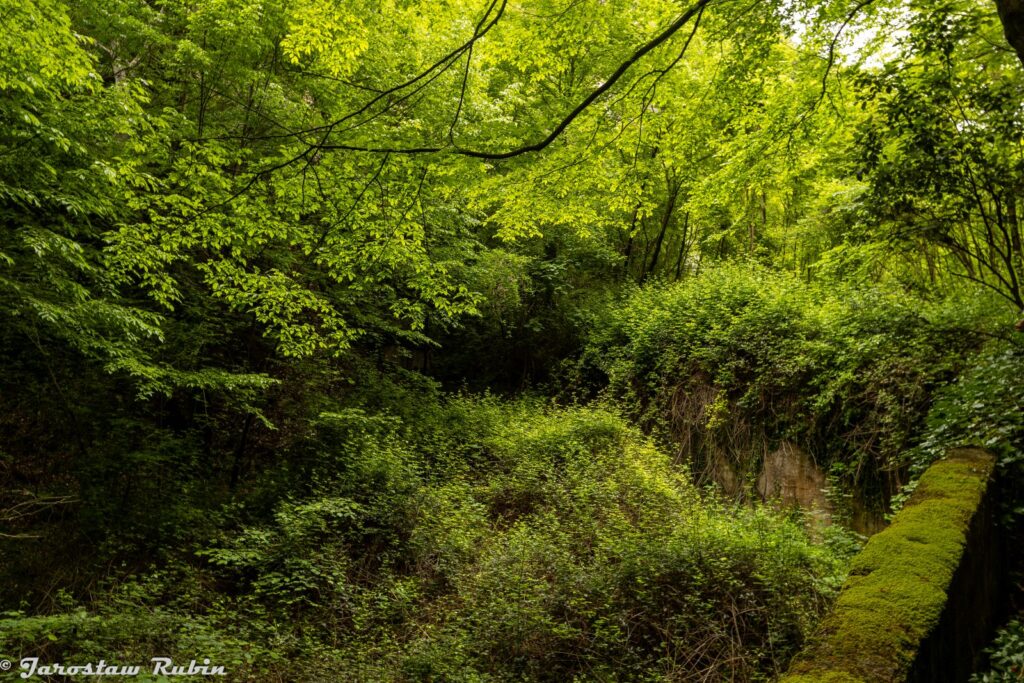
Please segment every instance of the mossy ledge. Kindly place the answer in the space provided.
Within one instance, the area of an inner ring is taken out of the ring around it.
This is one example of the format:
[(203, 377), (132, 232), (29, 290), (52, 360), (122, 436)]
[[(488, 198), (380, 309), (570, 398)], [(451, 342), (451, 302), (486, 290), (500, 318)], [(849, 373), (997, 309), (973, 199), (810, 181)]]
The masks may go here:
[(906, 680), (922, 642), (938, 625), (947, 601), (947, 593), (965, 551), (973, 521), (988, 489), (994, 465), (993, 456), (978, 448), (953, 449), (944, 460), (936, 462), (921, 476), (916, 491), (888, 528), (871, 538), (852, 563), (851, 570), (834, 607), (806, 649), (799, 654), (780, 683), (886, 683)]

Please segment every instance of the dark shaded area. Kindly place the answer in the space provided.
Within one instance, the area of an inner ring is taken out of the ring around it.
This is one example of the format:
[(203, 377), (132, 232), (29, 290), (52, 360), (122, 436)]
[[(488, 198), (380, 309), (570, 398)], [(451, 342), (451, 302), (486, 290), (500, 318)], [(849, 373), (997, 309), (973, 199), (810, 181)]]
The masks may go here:
[(1006, 618), (1008, 606), (1006, 598), (1009, 585), (1009, 564), (1005, 544), (1004, 530), (999, 524), (1000, 501), (1004, 499), (1002, 487), (996, 482), (983, 499), (972, 521), (967, 537), (967, 545), (960, 565), (955, 573), (948, 591), (949, 597), (939, 623), (922, 644), (907, 679), (908, 683), (960, 683), (968, 681), (972, 673), (978, 670), (983, 660), (983, 650), (989, 643), (997, 626)]

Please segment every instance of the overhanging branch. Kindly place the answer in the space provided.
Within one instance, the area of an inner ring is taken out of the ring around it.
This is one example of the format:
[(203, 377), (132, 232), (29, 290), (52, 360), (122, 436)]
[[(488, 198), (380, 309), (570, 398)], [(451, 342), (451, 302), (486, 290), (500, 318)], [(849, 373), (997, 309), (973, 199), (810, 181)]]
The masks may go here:
[(536, 142), (505, 151), (496, 151), (465, 149), (450, 143), (443, 145), (408, 147), (401, 147), (382, 145), (363, 145), (347, 143), (327, 143), (316, 145), (316, 149), (327, 150), (342, 150), (411, 155), (444, 152), (473, 158), (495, 160), (507, 159), (531, 152), (541, 151), (557, 139), (572, 123), (578, 117), (599, 98), (613, 88), (620, 79), (638, 62), (646, 55), (666, 42), (693, 19), (701, 14), (711, 0), (699, 0), (658, 35), (640, 47), (615, 70), (606, 80), (593, 90), (563, 118), (556, 124), (546, 137)]

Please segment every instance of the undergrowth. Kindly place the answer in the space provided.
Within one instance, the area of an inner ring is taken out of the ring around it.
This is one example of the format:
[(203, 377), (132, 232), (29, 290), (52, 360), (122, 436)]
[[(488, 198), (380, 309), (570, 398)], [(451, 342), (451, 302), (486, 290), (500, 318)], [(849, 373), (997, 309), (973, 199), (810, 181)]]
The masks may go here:
[(52, 662), (147, 660), (152, 652), (189, 658), (198, 652), (230, 670), (231, 680), (488, 681), (676, 680), (700, 674), (716, 680), (763, 681), (781, 671), (822, 613), (841, 580), (844, 556), (829, 546), (812, 543), (800, 522), (763, 508), (732, 506), (691, 485), (689, 474), (609, 408), (558, 409), (530, 399), (507, 403), (491, 398), (455, 398), (423, 409), (416, 425), (351, 409), (321, 414), (305, 453), (295, 453), (291, 467), (301, 468), (313, 487), (293, 491), (262, 517), (236, 503), (218, 511), (216, 536), (196, 542), (189, 552), (168, 551), (149, 569), (111, 585), (89, 606), (69, 599), (60, 612), (42, 617), (9, 612), (0, 624), (0, 652), (9, 657), (37, 656)]
[(952, 379), (985, 337), (962, 317), (951, 323), (948, 311), (886, 288), (853, 288), (840, 284), (809, 283), (791, 274), (743, 265), (718, 267), (688, 281), (637, 290), (595, 321), (589, 344), (573, 369), (574, 387), (583, 395), (600, 392), (623, 405), (630, 417), (676, 444), (681, 458), (691, 463), (698, 477), (728, 468), (742, 481), (755, 477), (765, 455), (787, 441), (806, 451), (840, 483), (860, 489), (862, 497), (883, 496), (904, 484), (908, 450), (918, 438), (934, 392)]

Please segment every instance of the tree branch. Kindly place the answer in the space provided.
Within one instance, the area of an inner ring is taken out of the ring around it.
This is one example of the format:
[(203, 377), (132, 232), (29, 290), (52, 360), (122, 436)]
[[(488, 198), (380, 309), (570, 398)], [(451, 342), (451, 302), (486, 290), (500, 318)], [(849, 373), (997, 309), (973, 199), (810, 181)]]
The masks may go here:
[(595, 89), (554, 126), (550, 133), (540, 141), (518, 147), (508, 151), (496, 152), (481, 150), (463, 149), (449, 145), (443, 146), (398, 147), (363, 145), (340, 143), (323, 144), (320, 148), (326, 150), (342, 150), (400, 154), (420, 154), (447, 151), (453, 154), (474, 158), (496, 160), (506, 159), (541, 150), (547, 147), (563, 133), (574, 120), (599, 98), (613, 87), (629, 69), (646, 55), (667, 41), (692, 19), (701, 13), (712, 0), (700, 0), (658, 35), (640, 47), (626, 60), (600, 85)]

